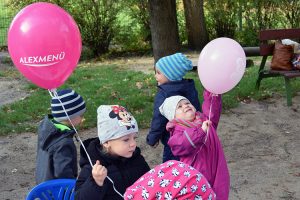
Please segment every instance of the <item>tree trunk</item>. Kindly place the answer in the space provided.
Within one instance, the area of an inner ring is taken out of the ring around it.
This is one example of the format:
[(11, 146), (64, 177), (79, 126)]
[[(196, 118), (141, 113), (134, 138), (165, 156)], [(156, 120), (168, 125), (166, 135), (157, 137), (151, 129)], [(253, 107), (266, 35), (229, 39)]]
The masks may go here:
[(152, 45), (155, 62), (161, 57), (175, 53), (179, 50), (180, 46), (179, 41), (179, 36), (177, 23), (176, 6), (176, 0), (149, 0), (150, 14), (150, 26), (152, 38)]
[(184, 7), (186, 23), (186, 27), (188, 39), (188, 44), (189, 48), (193, 49), (200, 50), (208, 43), (208, 34), (206, 28), (204, 13), (203, 6), (203, 0), (184, 0), (183, 3), (184, 3)]

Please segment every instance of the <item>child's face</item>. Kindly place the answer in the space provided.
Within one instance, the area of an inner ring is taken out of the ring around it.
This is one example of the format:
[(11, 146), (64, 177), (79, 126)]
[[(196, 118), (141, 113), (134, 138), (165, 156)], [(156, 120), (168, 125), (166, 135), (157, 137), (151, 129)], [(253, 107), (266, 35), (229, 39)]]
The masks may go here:
[(178, 102), (175, 113), (175, 118), (191, 121), (193, 121), (195, 118), (195, 114), (196, 110), (195, 108), (188, 100), (184, 99)]
[(165, 83), (169, 82), (168, 78), (155, 67), (155, 76), (156, 80), (158, 83), (158, 85), (161, 85)]
[(111, 153), (113, 155), (121, 156), (127, 158), (128, 158), (132, 157), (134, 150), (135, 152), (136, 147), (136, 143), (137, 133), (132, 133), (117, 139), (110, 140), (103, 144), (108, 150), (109, 148), (109, 153)]

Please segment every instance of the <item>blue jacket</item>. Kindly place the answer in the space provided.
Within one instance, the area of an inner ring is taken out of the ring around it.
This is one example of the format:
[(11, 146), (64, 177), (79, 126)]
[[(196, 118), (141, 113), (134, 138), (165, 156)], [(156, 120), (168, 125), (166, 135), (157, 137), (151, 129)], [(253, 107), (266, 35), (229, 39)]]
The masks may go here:
[[(113, 180), (115, 188), (123, 195), (125, 192), (126, 188), (130, 186), (136, 181), (145, 173), (150, 170), (150, 169), (144, 158), (141, 154), (141, 150), (137, 147), (131, 158), (115, 157), (109, 154), (102, 151), (102, 147), (98, 138), (91, 138), (83, 142), (90, 157), (93, 164), (95, 164), (98, 159), (101, 165), (105, 166), (107, 170), (107, 175)], [(80, 174), (76, 182), (75, 192), (75, 199), (78, 200), (124, 200), (121, 196), (114, 191), (112, 183), (106, 178), (102, 187), (97, 185), (92, 176), (92, 167), (91, 167), (86, 154), (81, 146), (80, 153), (80, 167), (81, 169)]]
[(185, 97), (193, 104), (197, 111), (200, 111), (200, 105), (198, 97), (198, 93), (195, 87), (194, 80), (190, 79), (184, 79), (180, 81), (172, 81), (158, 86), (158, 91), (155, 97), (154, 103), (153, 114), (150, 130), (147, 136), (147, 143), (152, 146), (156, 144), (160, 139), (165, 146), (169, 138), (169, 134), (166, 129), (166, 125), (168, 121), (164, 116), (160, 114), (159, 108), (162, 104), (166, 98), (176, 95), (180, 95)]
[[(60, 178), (76, 178), (78, 173), (77, 162), (77, 152), (76, 147), (74, 143), (73, 138), (75, 131), (66, 126), (54, 121), (52, 115), (47, 115), (40, 124), (38, 130), (37, 158), (36, 159), (36, 173), (35, 171), (36, 183), (38, 184), (47, 180), (55, 179)], [(54, 123), (59, 124), (63, 129), (57, 128)]]

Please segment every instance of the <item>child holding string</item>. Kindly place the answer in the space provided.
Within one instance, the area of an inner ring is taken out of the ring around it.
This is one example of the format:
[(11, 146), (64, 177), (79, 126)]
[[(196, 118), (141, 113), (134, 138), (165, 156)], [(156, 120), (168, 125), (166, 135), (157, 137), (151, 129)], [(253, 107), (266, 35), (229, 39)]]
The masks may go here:
[(216, 131), (220, 117), (222, 105), (221, 95), (215, 95), (205, 90), (203, 95), (204, 99), (202, 106), (203, 113), (198, 112), (188, 99), (182, 96), (173, 96), (166, 98), (162, 105), (159, 108), (162, 115), (166, 117), (169, 121), (167, 124), (166, 128), (170, 133), (170, 137), (168, 143), (173, 154), (179, 157), (181, 161), (192, 166), (199, 171), (205, 176), (215, 192), (218, 199), (227, 200), (229, 196), (230, 178), (226, 160), (220, 140)]

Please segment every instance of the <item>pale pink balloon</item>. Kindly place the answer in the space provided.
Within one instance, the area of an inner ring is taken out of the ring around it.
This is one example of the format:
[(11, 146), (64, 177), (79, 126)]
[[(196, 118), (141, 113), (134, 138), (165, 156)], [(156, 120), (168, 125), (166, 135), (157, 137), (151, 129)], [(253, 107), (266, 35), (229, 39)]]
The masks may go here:
[(14, 64), (21, 73), (28, 79), (38, 86), (47, 89), (53, 89), (62, 85), (72, 73), (79, 61), (82, 46), (80, 32), (76, 23), (72, 17), (64, 10), (55, 4), (39, 2), (31, 4), (22, 9), (14, 18), (10, 26), (8, 33), (8, 49)]
[(198, 64), (198, 74), (201, 82), (205, 89), (213, 93), (218, 94), (222, 94), (227, 92), (236, 86), (242, 78), (245, 71), (246, 63), (246, 56), (244, 51), (240, 44), (234, 40), (229, 38), (222, 37), (213, 40), (206, 45), (201, 52), (199, 57)]

